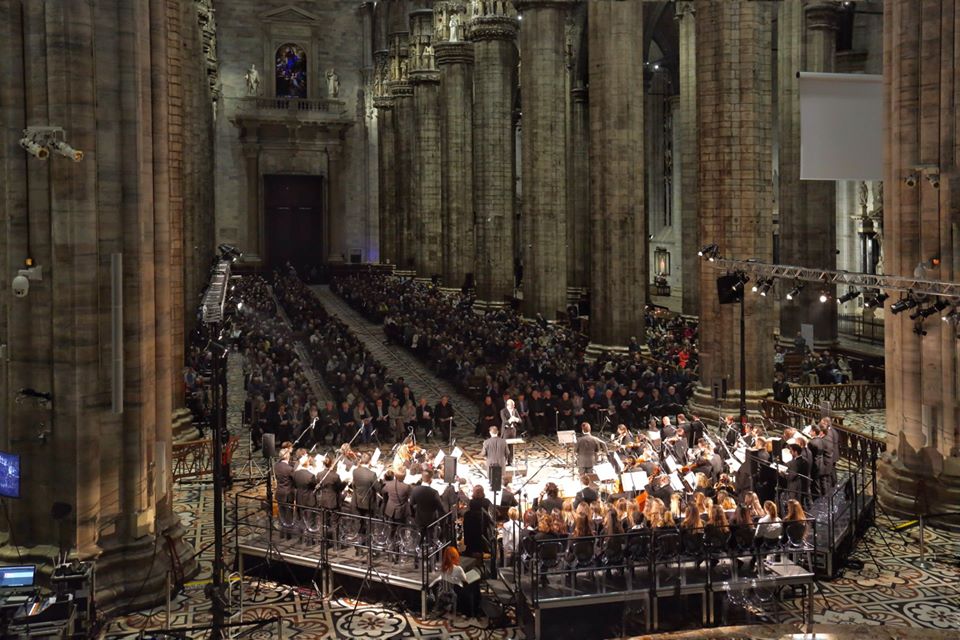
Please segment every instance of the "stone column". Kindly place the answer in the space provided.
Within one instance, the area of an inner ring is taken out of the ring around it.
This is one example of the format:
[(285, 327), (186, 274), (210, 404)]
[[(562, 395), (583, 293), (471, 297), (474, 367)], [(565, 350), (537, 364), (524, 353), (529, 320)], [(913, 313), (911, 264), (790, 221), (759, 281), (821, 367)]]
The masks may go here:
[(679, 117), (674, 121), (678, 131), (679, 145), (675, 152), (679, 162), (679, 216), (682, 229), (681, 260), (682, 313), (690, 315), (698, 315), (700, 311), (700, 298), (699, 285), (701, 264), (697, 252), (701, 245), (699, 240), (698, 205), (697, 199), (698, 187), (697, 83), (696, 15), (693, 1), (676, 2), (675, 15), (678, 22), (679, 40)]
[(518, 21), (509, 2), (478, 2), (481, 13), (472, 18), (469, 35), (474, 44), (475, 63), (474, 68), (473, 140), (474, 160), (474, 209), (476, 224), (476, 274), (477, 296), (480, 301), (498, 305), (513, 295), (514, 275), (514, 150), (513, 107), (516, 84), (517, 53), (515, 45)]
[(416, 251), (416, 243), (411, 215), (413, 204), (413, 139), (415, 127), (412, 85), (408, 81), (408, 34), (403, 32), (391, 34), (390, 73), (391, 80), (388, 84), (389, 92), (393, 99), (394, 108), (396, 205), (397, 234), (395, 242), (397, 265), (404, 269), (415, 267)]
[[(699, 158), (699, 199), (700, 243), (718, 243), (723, 256), (757, 259), (768, 262), (772, 260), (772, 223), (770, 123), (771, 117), (771, 17), (767, 3), (741, 1), (719, 2), (696, 0), (696, 15)], [(716, 279), (724, 273), (703, 264), (701, 270), (700, 356), (701, 402), (712, 406), (711, 385), (728, 378), (730, 407), (738, 407), (740, 367), (745, 366), (748, 403), (764, 395), (772, 380), (773, 331), (776, 317), (771, 299), (746, 293), (746, 363), (739, 360), (739, 304), (719, 305)]]
[(589, 138), (590, 124), (588, 104), (588, 89), (584, 86), (578, 86), (571, 91), (571, 117), (569, 146), (570, 150), (570, 162), (568, 176), (570, 187), (568, 191), (567, 260), (568, 287), (575, 287), (581, 290), (588, 288), (590, 280), (590, 190)]
[(441, 166), (439, 76), (434, 63), (435, 56), (432, 43), (433, 35), (433, 10), (421, 10), (410, 13), (409, 76), (413, 89), (414, 121), (413, 165), (414, 185), (413, 209), (416, 238), (416, 267), (419, 276), (428, 277), (441, 274), (442, 268), (441, 219)]
[[(779, 194), (781, 263), (829, 270), (836, 269), (836, 186), (834, 182), (800, 180), (800, 115), (797, 71), (833, 72), (834, 66), (838, 3), (806, 0), (784, 0), (778, 7), (778, 74), (779, 150)], [(780, 330), (784, 340), (792, 340), (803, 324), (813, 324), (815, 349), (835, 346), (837, 338), (837, 306), (834, 286), (819, 286), (811, 284), (806, 287), (794, 301), (781, 300)], [(820, 303), (818, 299), (824, 290), (831, 296), (827, 303)]]
[(622, 2), (590, 2), (588, 6), (589, 92), (591, 210), (591, 276), (590, 337), (592, 349), (624, 347), (633, 335), (643, 342), (644, 323), (643, 309), (647, 296), (647, 257), (644, 191), (643, 50), (635, 43), (635, 35), (643, 32), (643, 1), (627, 0)]
[(435, 46), (436, 61), (441, 77), (441, 115), (442, 211), (443, 278), (444, 284), (451, 287), (462, 286), (468, 274), (474, 273), (476, 255), (474, 238), (472, 113), (473, 87), (473, 44), (466, 42), (438, 42)]
[[(955, 282), (960, 278), (960, 244), (957, 240), (957, 195), (960, 191), (960, 131), (960, 50), (955, 47), (960, 30), (960, 0), (930, 0), (920, 8), (913, 2), (889, 0), (884, 6), (884, 41), (883, 45), (886, 121), (884, 184), (884, 273), (911, 277), (918, 264), (939, 255), (940, 266), (926, 271), (924, 278)], [(887, 510), (902, 516), (955, 510), (960, 501), (960, 440), (957, 390), (958, 356), (957, 326), (933, 316), (920, 324), (909, 318), (909, 311), (896, 315), (885, 313), (887, 452), (880, 466), (880, 501)], [(913, 187), (906, 184), (906, 177), (913, 173), (921, 174)], [(892, 293), (890, 304), (899, 297)], [(917, 328), (928, 332), (918, 336)]]
[(522, 135), (522, 211), (524, 251), (524, 313), (529, 316), (539, 313), (548, 319), (556, 318), (557, 311), (564, 311), (566, 306), (567, 270), (566, 260), (567, 176), (566, 86), (560, 79), (566, 77), (565, 21), (569, 0), (516, 0), (515, 4), (523, 19), (520, 30), (521, 75), (523, 120)]
[(384, 50), (375, 53), (374, 104), (378, 112), (377, 120), (378, 148), (378, 189), (379, 233), (380, 263), (397, 264), (397, 191), (395, 155), (396, 149), (396, 133), (394, 119), (394, 98), (388, 94), (387, 83), (389, 79), (389, 51)]
[(259, 161), (260, 149), (254, 133), (252, 137), (249, 133), (242, 143), (245, 165), (245, 169), (247, 192), (247, 243), (244, 248), (250, 255), (265, 259), (265, 248), (262, 242), (262, 228), (263, 206), (260, 191), (261, 178), (259, 172)]

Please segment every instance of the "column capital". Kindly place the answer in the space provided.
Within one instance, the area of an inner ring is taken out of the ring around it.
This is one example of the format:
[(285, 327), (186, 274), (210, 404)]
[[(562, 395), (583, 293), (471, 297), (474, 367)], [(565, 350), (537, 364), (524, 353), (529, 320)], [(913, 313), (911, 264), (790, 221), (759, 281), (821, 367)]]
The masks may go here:
[(674, 14), (674, 19), (678, 21), (682, 20), (686, 16), (694, 17), (696, 13), (695, 3), (691, 0), (678, 0), (675, 4)]
[(393, 109), (395, 100), (394, 96), (388, 95), (376, 97), (373, 100), (374, 107), (382, 111), (387, 110)]
[(397, 98), (409, 97), (413, 95), (413, 88), (410, 82), (403, 80), (395, 81), (388, 83), (390, 93), (392, 97)]
[(409, 82), (414, 85), (421, 84), (439, 83), (440, 79), (439, 72), (434, 69), (421, 69), (417, 70), (409, 71)]
[(438, 67), (440, 66), (456, 64), (472, 64), (474, 60), (473, 44), (470, 42), (439, 42), (434, 45), (435, 60)]
[(807, 2), (804, 7), (806, 22), (806, 27), (811, 30), (838, 30), (838, 11), (840, 6), (838, 2), (817, 0), (819, 1)]
[(580, 104), (584, 104), (588, 102), (589, 97), (588, 88), (585, 86), (579, 86), (571, 89), (571, 96), (574, 103)]
[(518, 30), (518, 21), (514, 16), (498, 15), (485, 15), (476, 17), (472, 21), (470, 27), (469, 39), (474, 42), (478, 41), (501, 40), (515, 40)]

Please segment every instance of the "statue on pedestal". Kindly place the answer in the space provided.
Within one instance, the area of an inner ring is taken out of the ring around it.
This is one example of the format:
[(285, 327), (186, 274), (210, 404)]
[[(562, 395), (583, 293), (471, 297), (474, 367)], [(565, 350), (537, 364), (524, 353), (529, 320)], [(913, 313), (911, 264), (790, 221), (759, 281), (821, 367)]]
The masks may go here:
[(459, 13), (453, 13), (449, 20), (449, 42), (459, 42), (461, 39), (461, 18)]
[(252, 64), (250, 68), (245, 74), (245, 78), (247, 89), (247, 96), (256, 96), (260, 95), (260, 76), (255, 64)]
[(339, 77), (334, 68), (330, 68), (326, 73), (328, 92), (328, 98), (336, 98), (339, 96), (340, 84)]

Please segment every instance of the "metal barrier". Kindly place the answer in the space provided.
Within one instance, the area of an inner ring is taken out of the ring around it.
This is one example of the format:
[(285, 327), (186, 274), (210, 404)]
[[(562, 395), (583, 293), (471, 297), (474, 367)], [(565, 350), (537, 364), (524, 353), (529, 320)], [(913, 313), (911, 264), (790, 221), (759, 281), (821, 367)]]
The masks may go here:
[[(920, 559), (918, 564), (921, 568), (928, 569), (933, 568), (933, 562), (927, 562), (926, 527), (926, 522), (930, 520), (937, 520), (947, 518), (955, 518), (960, 519), (960, 511), (920, 515), (918, 519), (919, 534)], [(960, 565), (960, 544), (953, 551), (953, 562)], [(952, 544), (957, 545), (957, 543)]]
[(272, 514), (268, 513), (266, 501), (262, 496), (237, 494), (234, 499), (233, 517), (236, 535), (235, 548), (237, 558), (246, 553), (310, 568), (320, 575), (321, 592), (326, 596), (333, 592), (332, 579), (334, 574), (346, 575), (418, 591), (421, 595), (421, 612), (426, 617), (427, 590), (439, 579), (434, 570), (439, 567), (442, 551), (454, 541), (454, 515), (447, 513), (425, 527), (406, 522), (395, 522), (382, 517), (281, 503), (272, 505)]
[(884, 345), (884, 322), (865, 318), (861, 315), (852, 315), (842, 314), (838, 316), (838, 332), (843, 335), (851, 337), (856, 341), (879, 345)]
[(818, 408), (822, 402), (829, 402), (833, 410), (843, 410), (860, 412), (885, 409), (885, 384), (855, 382), (844, 384), (824, 384), (810, 385), (792, 384), (790, 388), (793, 404), (814, 408)]
[(521, 539), (514, 563), (516, 589), (527, 598), (534, 613), (535, 637), (541, 637), (539, 609), (639, 600), (647, 601), (647, 626), (658, 627), (657, 599), (696, 594), (702, 596), (702, 624), (715, 622), (713, 593), (725, 593), (760, 581), (775, 590), (791, 585), (804, 585), (811, 599), (814, 571), (812, 557), (817, 547), (817, 522), (808, 519), (791, 522), (691, 529), (637, 527), (621, 534), (566, 537), (539, 534)]
[[(174, 481), (203, 476), (212, 473), (213, 463), (213, 439), (204, 439), (186, 442), (172, 444), (172, 468)], [(231, 458), (239, 440), (238, 436), (231, 436), (227, 445), (224, 450), (227, 454), (227, 461)]]

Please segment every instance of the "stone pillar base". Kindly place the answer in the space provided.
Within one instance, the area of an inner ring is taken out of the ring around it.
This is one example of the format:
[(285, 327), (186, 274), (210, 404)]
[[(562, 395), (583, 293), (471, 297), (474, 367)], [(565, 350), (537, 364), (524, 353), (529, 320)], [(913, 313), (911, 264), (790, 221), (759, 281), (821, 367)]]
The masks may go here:
[[(928, 458), (926, 450), (915, 453), (911, 451), (907, 460), (899, 456), (897, 452), (885, 454), (877, 463), (877, 497), (881, 506), (889, 515), (912, 519), (919, 515), (938, 514), (958, 511), (960, 503), (960, 458), (955, 457), (943, 458), (936, 452), (929, 452), (933, 459)], [(960, 532), (960, 517), (954, 516), (950, 518), (928, 520), (928, 525)]]
[[(590, 342), (586, 348), (585, 353), (585, 360), (592, 361), (597, 359), (602, 355), (607, 354), (620, 355), (624, 355), (628, 353), (628, 347), (620, 345), (604, 345), (592, 342)], [(644, 344), (642, 349), (646, 348)]]
[[(739, 416), (740, 398), (739, 389), (729, 388), (725, 397), (721, 397), (718, 405), (714, 398), (712, 387), (697, 385), (693, 397), (689, 400), (688, 405), (691, 413), (703, 419), (712, 421), (726, 415)], [(762, 389), (760, 390), (747, 390), (746, 397), (747, 416), (749, 420), (754, 421), (763, 416), (759, 403), (773, 394), (771, 389)]]

